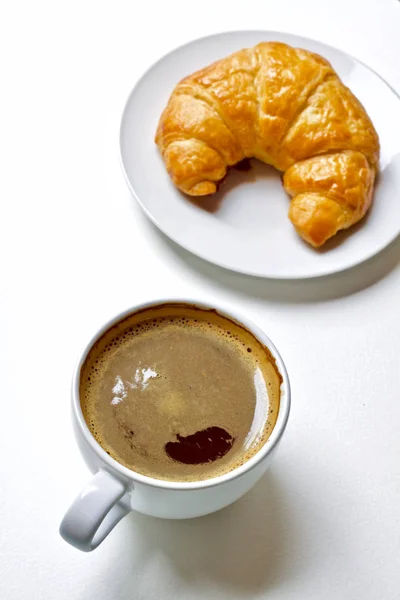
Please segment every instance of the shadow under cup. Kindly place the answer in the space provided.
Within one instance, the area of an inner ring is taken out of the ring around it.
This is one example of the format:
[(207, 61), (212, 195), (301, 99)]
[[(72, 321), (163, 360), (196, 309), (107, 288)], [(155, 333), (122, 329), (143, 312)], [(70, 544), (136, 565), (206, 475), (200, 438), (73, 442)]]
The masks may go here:
[[(283, 434), (287, 423), (290, 407), (290, 388), (288, 376), (280, 354), (266, 334), (250, 321), (223, 308), (207, 305), (201, 302), (182, 300), (168, 300), (147, 303), (125, 312), (108, 322), (91, 340), (84, 351), (74, 374), (72, 394), (74, 428), (78, 444), (84, 460), (94, 475), (93, 479), (77, 498), (65, 516), (60, 528), (60, 533), (68, 542), (82, 550), (89, 551), (96, 548), (121, 518), (131, 510), (162, 518), (181, 519), (200, 516), (217, 511), (237, 500), (255, 484), (267, 469)], [(265, 442), (254, 455), (237, 467), (219, 475), (193, 481), (180, 481), (154, 478), (126, 467), (105, 451), (92, 434), (83, 415), (80, 399), (80, 381), (82, 367), (95, 344), (109, 331), (133, 315), (140, 315), (162, 306), (168, 313), (172, 308), (180, 310), (195, 310), (219, 316), (244, 329), (264, 347), (273, 360), (281, 379), (278, 415), (272, 431)]]

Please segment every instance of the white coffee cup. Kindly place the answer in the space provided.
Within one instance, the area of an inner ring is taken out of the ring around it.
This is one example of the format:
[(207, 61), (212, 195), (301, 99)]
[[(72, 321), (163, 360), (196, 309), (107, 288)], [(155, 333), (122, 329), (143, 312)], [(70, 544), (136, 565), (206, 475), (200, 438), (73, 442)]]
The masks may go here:
[[(77, 441), (85, 462), (94, 475), (69, 508), (60, 525), (60, 534), (68, 542), (82, 551), (92, 551), (99, 545), (121, 519), (132, 510), (160, 518), (179, 519), (193, 518), (217, 511), (239, 499), (258, 481), (268, 468), (286, 427), (290, 409), (290, 388), (288, 376), (280, 354), (266, 334), (250, 321), (222, 308), (191, 300), (157, 300), (129, 309), (107, 322), (92, 338), (84, 350), (73, 375), (72, 394), (73, 424)], [(101, 447), (92, 435), (86, 423), (81, 409), (79, 389), (81, 368), (94, 343), (113, 325), (136, 311), (166, 303), (194, 305), (203, 309), (215, 309), (222, 315), (242, 325), (267, 347), (274, 358), (282, 378), (280, 404), (277, 420), (269, 439), (255, 455), (242, 465), (223, 475), (205, 480), (190, 482), (175, 482), (156, 479), (134, 472), (116, 461)]]

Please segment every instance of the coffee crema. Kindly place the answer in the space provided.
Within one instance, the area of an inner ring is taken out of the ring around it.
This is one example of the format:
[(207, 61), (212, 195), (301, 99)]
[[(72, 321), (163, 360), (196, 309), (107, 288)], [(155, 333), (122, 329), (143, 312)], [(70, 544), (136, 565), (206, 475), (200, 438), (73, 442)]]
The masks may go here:
[(172, 481), (198, 481), (218, 476), (231, 471), (253, 457), (267, 441), (275, 424), (279, 410), (281, 377), (271, 353), (245, 328), (214, 310), (201, 309), (191, 305), (170, 303), (141, 310), (122, 320), (108, 330), (92, 347), (81, 369), (80, 384), (81, 407), (87, 424), (92, 434), (105, 451), (121, 464), (134, 471), (154, 478)]

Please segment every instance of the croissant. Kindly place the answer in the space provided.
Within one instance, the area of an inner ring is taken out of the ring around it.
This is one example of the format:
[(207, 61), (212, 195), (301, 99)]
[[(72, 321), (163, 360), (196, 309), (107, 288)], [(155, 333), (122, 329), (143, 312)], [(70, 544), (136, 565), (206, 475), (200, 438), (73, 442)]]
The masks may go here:
[(237, 52), (183, 79), (174, 89), (160, 118), (155, 139), (173, 183), (186, 194), (196, 196), (213, 194), (231, 166), (246, 158), (254, 157), (284, 172), (283, 184), (291, 199), (289, 217), (299, 235), (314, 247), (321, 246), (338, 231), (349, 227), (359, 221), (370, 207), (379, 158), (379, 141), (378, 136), (363, 106), (340, 80), (328, 61), (316, 54), (278, 42), (266, 42)]

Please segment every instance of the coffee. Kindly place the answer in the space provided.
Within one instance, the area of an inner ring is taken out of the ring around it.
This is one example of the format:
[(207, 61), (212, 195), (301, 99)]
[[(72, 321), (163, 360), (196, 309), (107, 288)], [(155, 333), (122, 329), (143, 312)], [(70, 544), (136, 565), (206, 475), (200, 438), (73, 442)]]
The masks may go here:
[(199, 481), (229, 472), (251, 458), (266, 442), (275, 424), (279, 409), (281, 376), (269, 351), (245, 328), (214, 311), (183, 304), (166, 304), (139, 311), (121, 321), (107, 331), (92, 347), (81, 369), (80, 386), (81, 407), (88, 427), (99, 444), (117, 461), (132, 470), (151, 477), (172, 481)]

